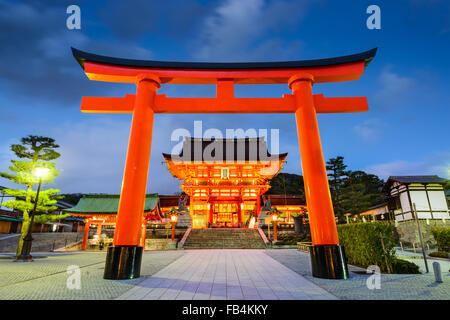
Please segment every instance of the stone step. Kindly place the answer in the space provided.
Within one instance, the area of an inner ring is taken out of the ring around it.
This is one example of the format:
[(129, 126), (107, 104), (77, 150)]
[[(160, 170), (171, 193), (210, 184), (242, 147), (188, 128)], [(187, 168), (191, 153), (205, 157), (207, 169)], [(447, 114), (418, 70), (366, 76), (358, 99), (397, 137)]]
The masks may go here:
[(211, 248), (221, 249), (230, 248), (243, 249), (247, 248), (252, 249), (261, 249), (265, 248), (265, 244), (261, 238), (258, 231), (254, 229), (193, 229), (184, 245), (184, 249), (213, 249)]

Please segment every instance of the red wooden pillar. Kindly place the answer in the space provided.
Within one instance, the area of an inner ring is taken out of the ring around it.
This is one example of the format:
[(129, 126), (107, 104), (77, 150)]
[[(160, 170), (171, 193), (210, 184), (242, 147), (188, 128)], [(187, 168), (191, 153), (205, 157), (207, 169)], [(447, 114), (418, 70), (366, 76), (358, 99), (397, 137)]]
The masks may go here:
[(113, 245), (108, 248), (104, 275), (104, 279), (127, 279), (139, 277), (142, 254), (143, 249), (140, 245), (140, 240), (144, 207), (151, 147), (154, 114), (153, 107), (157, 90), (160, 86), (159, 78), (146, 74), (137, 76), (137, 90), (130, 133), (124, 173)]
[(238, 219), (238, 227), (241, 227), (242, 219), (242, 211), (243, 211), (241, 207), (242, 205), (243, 207), (243, 202), (239, 202), (237, 203), (238, 209), (238, 213), (237, 211)]
[(89, 236), (90, 220), (88, 219), (86, 223), (85, 222), (83, 237), (81, 250), (86, 250), (87, 246), (88, 236)]
[(142, 226), (141, 237), (141, 247), (145, 249), (146, 234), (147, 220), (145, 220)]
[(96, 234), (100, 239), (102, 228), (102, 223), (98, 223), (97, 226)]
[(274, 240), (272, 241), (277, 242), (277, 220), (273, 220), (273, 230)]
[(313, 276), (325, 278), (348, 278), (348, 272), (343, 250), (339, 245), (338, 237), (325, 164), (321, 143), (315, 108), (312, 94), (313, 76), (309, 74), (299, 74), (289, 78), (289, 87), (292, 89), (296, 105), (296, 118), (301, 157), (302, 168), (305, 186), (305, 193), (310, 219), (310, 227), (313, 246), (311, 252)]
[(175, 238), (175, 228), (176, 222), (173, 222), (172, 220), (172, 230), (171, 237), (171, 241), (174, 242)]
[(209, 209), (209, 223), (210, 225), (213, 224), (213, 205), (210, 203), (208, 203)]
[(258, 195), (256, 201), (255, 211), (256, 219), (258, 219), (260, 214), (261, 204), (260, 199), (261, 201), (261, 195)]

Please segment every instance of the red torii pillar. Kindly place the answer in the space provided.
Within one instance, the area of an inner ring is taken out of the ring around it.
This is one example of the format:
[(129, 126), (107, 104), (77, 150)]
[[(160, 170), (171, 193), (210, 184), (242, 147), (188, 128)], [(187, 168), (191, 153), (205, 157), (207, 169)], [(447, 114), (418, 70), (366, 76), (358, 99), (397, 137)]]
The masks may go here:
[[(318, 83), (357, 80), (362, 74), (365, 67), (375, 56), (376, 49), (353, 55), (329, 59), (266, 63), (178, 63), (151, 61), (140, 61), (99, 56), (72, 49), (75, 57), (91, 80), (132, 83), (137, 83), (137, 93), (120, 98), (83, 97), (81, 111), (86, 112), (132, 113), (133, 115), (113, 246), (108, 247), (104, 279), (127, 279), (139, 277), (142, 254), (140, 239), (151, 145), (154, 113), (294, 113), (296, 117), (306, 195), (313, 245), (311, 249), (312, 272), (315, 277), (335, 279), (344, 279), (349, 277), (343, 249), (339, 244), (318, 127), (316, 113), (355, 112), (364, 112), (368, 110), (366, 97), (340, 98), (329, 98), (312, 94), (312, 83)], [(217, 98), (171, 98), (156, 94), (161, 82), (179, 84), (217, 84)], [(288, 83), (294, 95), (285, 95), (281, 98), (234, 98), (234, 84), (253, 84), (273, 83)]]
[(309, 73), (295, 75), (289, 79), (289, 86), (292, 90), (297, 108), (295, 112), (300, 149), (306, 201), (310, 214), (310, 225), (311, 237), (314, 244), (311, 248), (311, 258), (313, 274), (318, 277), (325, 277), (330, 273), (327, 268), (335, 269), (339, 272), (332, 277), (348, 278), (348, 270), (343, 249), (339, 244), (335, 218), (321, 142), (312, 92), (312, 86), (315, 78)]
[(143, 249), (141, 245), (142, 221), (145, 204), (145, 199), (152, 138), (154, 113), (153, 108), (156, 92), (160, 85), (159, 79), (150, 75), (138, 75), (137, 80), (137, 91), (134, 108), (122, 186), (113, 245), (109, 247), (105, 266), (104, 277), (108, 279), (126, 279), (132, 277), (139, 276)]

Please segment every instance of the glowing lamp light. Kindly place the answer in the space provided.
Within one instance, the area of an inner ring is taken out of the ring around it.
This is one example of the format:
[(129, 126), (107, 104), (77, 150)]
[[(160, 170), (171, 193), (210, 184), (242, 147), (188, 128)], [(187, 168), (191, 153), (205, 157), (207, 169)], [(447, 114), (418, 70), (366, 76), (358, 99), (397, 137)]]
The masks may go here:
[(174, 210), (172, 210), (168, 212), (168, 214), (170, 217), (171, 222), (172, 226), (172, 232), (171, 241), (174, 242), (175, 240), (175, 225), (177, 224), (178, 216), (179, 214)]
[(38, 167), (39, 168), (35, 168), (33, 172), (33, 175), (38, 178), (42, 178), (46, 177), (49, 173), (50, 170), (48, 168)]
[(278, 215), (272, 215), (272, 219), (273, 221), (277, 221), (278, 219)]

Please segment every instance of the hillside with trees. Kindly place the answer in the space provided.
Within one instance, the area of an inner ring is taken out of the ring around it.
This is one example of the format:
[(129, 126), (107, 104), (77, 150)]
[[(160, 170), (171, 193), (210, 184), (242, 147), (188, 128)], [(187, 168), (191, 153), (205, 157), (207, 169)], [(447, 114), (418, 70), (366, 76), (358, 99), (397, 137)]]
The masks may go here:
[[(385, 197), (381, 189), (385, 182), (377, 176), (360, 170), (353, 171), (347, 170), (347, 166), (344, 162), (344, 157), (338, 156), (338, 157), (329, 159), (326, 164), (326, 168), (328, 173), (329, 185), (335, 213), (340, 222), (344, 222), (345, 218), (344, 214), (347, 213), (357, 214), (365, 211), (369, 208), (383, 202)], [(304, 185), (303, 176), (297, 174), (285, 173), (280, 173), (270, 181), (271, 187), (267, 193), (268, 194), (304, 195)]]

